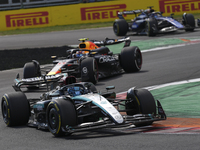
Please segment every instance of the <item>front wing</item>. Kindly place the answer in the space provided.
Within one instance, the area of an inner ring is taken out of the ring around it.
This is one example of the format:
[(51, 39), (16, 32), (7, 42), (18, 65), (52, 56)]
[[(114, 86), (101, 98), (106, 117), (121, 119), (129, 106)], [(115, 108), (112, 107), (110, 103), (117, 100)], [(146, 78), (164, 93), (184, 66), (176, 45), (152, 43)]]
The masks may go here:
[(62, 127), (62, 130), (67, 133), (71, 133), (84, 131), (97, 129), (106, 128), (122, 128), (120, 129), (127, 128), (131, 128), (139, 126), (143, 126), (152, 124), (154, 121), (158, 121), (165, 120), (167, 119), (166, 115), (162, 107), (160, 102), (157, 99), (157, 106), (158, 114), (157, 115), (149, 114), (137, 114), (132, 116), (124, 115), (122, 116), (124, 120), (124, 122), (119, 124), (120, 123), (115, 123), (108, 118), (106, 119), (95, 122), (84, 123), (77, 126), (72, 127), (66, 126), (67, 127)]
[(47, 85), (47, 89), (48, 88), (48, 84), (55, 82), (57, 82), (64, 76), (60, 74), (55, 74), (57, 75), (46, 75), (44, 76), (31, 78), (21, 79), (18, 78), (14, 79), (15, 84), (11, 86), (16, 90), (14, 91), (21, 91), (22, 86), (23, 87), (38, 86), (42, 85), (43, 84)]

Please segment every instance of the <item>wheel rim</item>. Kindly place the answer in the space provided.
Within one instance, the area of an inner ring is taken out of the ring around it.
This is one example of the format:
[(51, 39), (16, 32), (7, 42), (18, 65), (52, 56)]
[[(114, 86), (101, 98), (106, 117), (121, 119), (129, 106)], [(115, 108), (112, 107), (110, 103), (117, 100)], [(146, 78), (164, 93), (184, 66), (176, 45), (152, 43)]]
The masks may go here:
[(118, 34), (118, 27), (117, 23), (114, 23), (114, 33), (117, 34)]
[(3, 118), (7, 118), (8, 114), (8, 111), (6, 101), (3, 102), (2, 110)]
[(2, 106), (2, 111), (3, 119), (5, 123), (8, 123), (8, 107), (6, 101), (3, 101)]
[(142, 64), (142, 56), (140, 51), (138, 50), (137, 49), (135, 60), (138, 67), (141, 68)]
[(52, 130), (56, 130), (58, 125), (58, 118), (55, 108), (53, 108), (50, 110), (49, 117), (49, 125)]

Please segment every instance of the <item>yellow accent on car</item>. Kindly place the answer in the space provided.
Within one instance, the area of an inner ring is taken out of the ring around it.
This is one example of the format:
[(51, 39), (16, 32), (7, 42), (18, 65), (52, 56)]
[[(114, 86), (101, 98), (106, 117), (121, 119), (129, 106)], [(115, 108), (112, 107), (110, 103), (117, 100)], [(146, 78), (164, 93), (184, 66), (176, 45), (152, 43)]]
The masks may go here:
[(59, 110), (58, 106), (54, 103), (54, 105), (57, 111), (59, 111)]
[(60, 115), (58, 115), (59, 117), (59, 124), (58, 129), (56, 133), (57, 135), (59, 133), (61, 126), (61, 119)]
[(83, 42), (87, 40), (89, 40), (89, 38), (83, 38), (79, 39), (79, 41), (83, 41)]

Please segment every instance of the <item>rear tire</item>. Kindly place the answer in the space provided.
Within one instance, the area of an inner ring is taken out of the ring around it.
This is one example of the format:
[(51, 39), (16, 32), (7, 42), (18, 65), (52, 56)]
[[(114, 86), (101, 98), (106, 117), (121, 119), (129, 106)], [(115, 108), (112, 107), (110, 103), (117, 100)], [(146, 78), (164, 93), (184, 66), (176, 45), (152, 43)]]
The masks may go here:
[(116, 22), (113, 23), (113, 30), (116, 36), (125, 36), (128, 30), (128, 22), (127, 24), (126, 20), (122, 19), (118, 19), (114, 21)]
[(81, 76), (82, 82), (93, 82), (91, 83), (96, 84), (98, 81), (98, 68), (97, 63), (95, 59), (91, 57), (87, 57), (87, 58), (82, 60), (81, 65)]
[(31, 78), (41, 76), (41, 73), (39, 64), (38, 64), (34, 62), (28, 62), (30, 63), (26, 63), (24, 66), (23, 73), (23, 77), (24, 79), (29, 78)]
[(185, 17), (183, 17), (186, 29), (184, 30), (187, 31), (194, 31), (195, 27), (195, 20), (193, 15), (191, 14), (186, 14)]
[(76, 110), (74, 105), (70, 100), (58, 99), (49, 103), (48, 107), (47, 108), (47, 121), (49, 130), (53, 135), (57, 137), (58, 136), (68, 135), (72, 134), (70, 133), (63, 132), (62, 128), (64, 128), (67, 126), (73, 126), (77, 125), (77, 117)]
[(140, 70), (141, 70), (142, 64), (142, 55), (140, 50), (137, 46), (133, 46), (131, 47), (126, 47), (122, 49), (120, 56), (120, 62), (121, 66), (125, 71), (126, 72), (136, 72)]
[(13, 126), (26, 125), (28, 122), (30, 114), (30, 107), (29, 102), (26, 97), (24, 93), (20, 92), (16, 92), (16, 93), (5, 94), (2, 99), (1, 104), (2, 113), (3, 119), (7, 126)]

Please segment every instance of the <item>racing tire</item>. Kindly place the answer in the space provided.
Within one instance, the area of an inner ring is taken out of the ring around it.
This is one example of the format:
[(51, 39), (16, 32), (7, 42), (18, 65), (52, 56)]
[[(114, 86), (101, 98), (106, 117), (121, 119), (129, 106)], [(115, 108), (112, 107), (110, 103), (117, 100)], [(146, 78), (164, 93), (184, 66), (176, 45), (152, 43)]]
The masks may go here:
[(135, 95), (137, 100), (139, 101), (140, 105), (140, 113), (143, 114), (152, 114), (156, 115), (156, 105), (153, 95), (146, 89), (138, 89), (136, 90), (135, 91)]
[(113, 23), (113, 30), (116, 36), (125, 36), (127, 34), (128, 30), (128, 22), (127, 24), (126, 20), (122, 19), (118, 19), (114, 21), (116, 22)]
[(185, 23), (185, 27), (186, 27), (185, 31), (194, 31), (195, 27), (195, 20), (193, 15), (191, 14), (186, 14), (183, 18)]
[(99, 76), (98, 71), (98, 67), (97, 63), (95, 59), (91, 57), (86, 57), (86, 59), (83, 59), (81, 62), (81, 76), (82, 82), (93, 82), (91, 83), (96, 84), (98, 82)]
[(146, 21), (146, 27), (145, 28), (147, 36), (156, 36), (156, 35), (158, 31), (158, 24), (155, 18), (149, 18), (149, 21)]
[(28, 62), (30, 63), (26, 63), (24, 66), (23, 73), (23, 77), (24, 79), (29, 78), (31, 78), (41, 76), (41, 73), (39, 64), (38, 64), (34, 62)]
[(48, 107), (47, 108), (47, 113), (46, 111), (47, 117), (46, 115), (49, 130), (53, 135), (57, 137), (67, 135), (71, 135), (71, 133), (65, 132), (62, 129), (66, 127), (67, 126), (73, 126), (77, 125), (77, 115), (75, 107), (72, 101), (68, 99), (58, 99), (49, 103)]
[(140, 50), (137, 46), (133, 46), (131, 47), (124, 47), (121, 52), (120, 57), (120, 64), (122, 68), (123, 68), (125, 72), (136, 72), (140, 70), (141, 70), (142, 64), (142, 55)]
[(20, 92), (16, 92), (16, 93), (5, 94), (2, 99), (1, 103), (1, 107), (3, 119), (7, 126), (11, 127), (12, 126), (17, 126), (26, 125), (28, 123), (30, 114), (30, 109), (29, 100), (28, 102), (27, 98), (24, 93)]
[[(148, 90), (144, 89), (138, 89), (130, 91), (129, 90), (129, 95), (127, 92), (127, 98), (130, 99), (134, 99), (130, 101), (126, 101), (125, 105), (126, 109), (130, 110), (131, 111), (127, 111), (127, 115), (131, 115), (142, 114), (151, 114), (156, 115), (156, 104), (154, 99), (152, 95)], [(150, 125), (154, 122), (150, 120), (149, 121), (141, 123), (135, 124), (137, 126), (145, 126)]]

